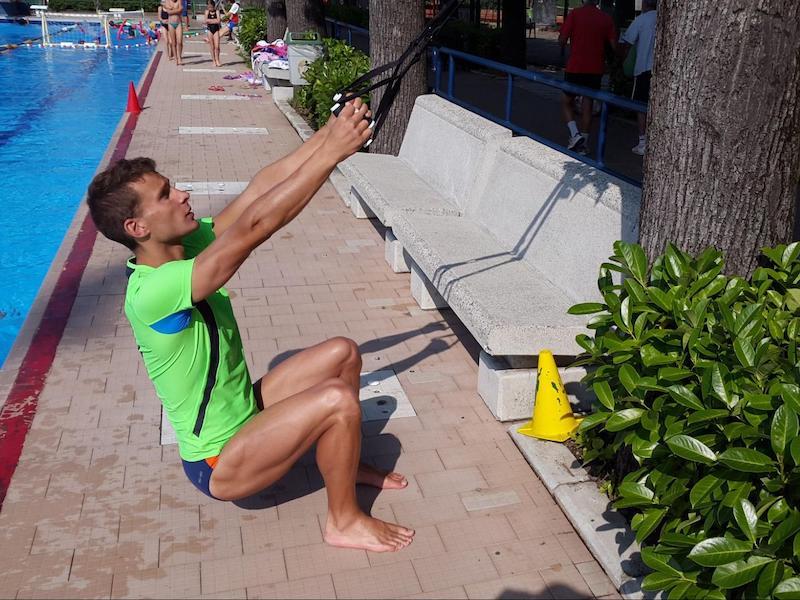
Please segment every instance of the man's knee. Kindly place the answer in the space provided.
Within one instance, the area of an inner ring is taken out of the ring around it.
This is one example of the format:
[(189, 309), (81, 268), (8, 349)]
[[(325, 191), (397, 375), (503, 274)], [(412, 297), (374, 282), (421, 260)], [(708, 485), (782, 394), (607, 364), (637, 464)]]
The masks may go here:
[(332, 416), (349, 419), (360, 419), (361, 414), (359, 400), (356, 392), (348, 385), (340, 379), (334, 378), (323, 383), (323, 399)]
[(342, 336), (338, 336), (329, 340), (332, 350), (340, 361), (341, 362), (359, 362), (360, 364), (361, 358), (360, 351), (357, 343), (351, 339)]

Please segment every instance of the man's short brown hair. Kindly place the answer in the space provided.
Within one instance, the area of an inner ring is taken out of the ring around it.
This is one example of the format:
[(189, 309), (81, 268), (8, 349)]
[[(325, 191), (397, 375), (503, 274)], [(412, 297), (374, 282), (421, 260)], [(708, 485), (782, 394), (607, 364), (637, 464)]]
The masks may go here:
[(125, 232), (123, 224), (127, 219), (136, 217), (139, 201), (139, 197), (130, 184), (140, 180), (148, 173), (156, 173), (156, 162), (149, 158), (140, 157), (128, 160), (121, 159), (94, 177), (88, 188), (87, 201), (92, 218), (98, 230), (107, 238), (120, 243), (133, 250), (136, 248), (137, 242)]

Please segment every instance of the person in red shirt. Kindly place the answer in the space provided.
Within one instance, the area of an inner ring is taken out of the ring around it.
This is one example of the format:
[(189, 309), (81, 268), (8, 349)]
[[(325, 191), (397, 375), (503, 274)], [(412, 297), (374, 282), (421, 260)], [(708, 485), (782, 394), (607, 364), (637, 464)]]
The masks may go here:
[[(616, 33), (612, 18), (597, 7), (598, 0), (584, 0), (583, 5), (569, 13), (560, 32), (559, 41), (563, 49), (570, 42), (570, 54), (565, 71), (565, 82), (600, 90), (604, 68), (605, 46), (606, 42), (616, 50)], [(567, 148), (583, 153), (587, 151), (588, 139), (592, 116), (592, 99), (584, 96), (582, 101), (581, 128), (579, 132), (575, 121), (573, 104), (576, 94), (564, 92), (562, 100), (563, 116), (569, 130), (570, 136)]]

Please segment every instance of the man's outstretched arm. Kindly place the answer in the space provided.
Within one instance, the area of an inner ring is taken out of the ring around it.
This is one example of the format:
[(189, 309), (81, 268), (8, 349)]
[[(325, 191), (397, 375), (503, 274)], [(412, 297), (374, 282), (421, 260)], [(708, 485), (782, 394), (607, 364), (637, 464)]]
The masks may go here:
[(333, 123), (329, 122), (304, 143), (285, 157), (259, 170), (242, 193), (222, 210), (214, 219), (214, 230), (217, 237), (221, 236), (243, 213), (254, 202), (272, 188), (285, 180), (312, 156), (323, 144)]
[(238, 218), (219, 234), (216, 240), (196, 257), (192, 275), (192, 300), (196, 302), (205, 298), (223, 286), (233, 275), (252, 251), (298, 215), (325, 181), (337, 164), (360, 149), (373, 133), (366, 118), (367, 106), (357, 98), (353, 103), (349, 103), (336, 120), (330, 124), (327, 134), (316, 150), (297, 169), (293, 174), (251, 201)]

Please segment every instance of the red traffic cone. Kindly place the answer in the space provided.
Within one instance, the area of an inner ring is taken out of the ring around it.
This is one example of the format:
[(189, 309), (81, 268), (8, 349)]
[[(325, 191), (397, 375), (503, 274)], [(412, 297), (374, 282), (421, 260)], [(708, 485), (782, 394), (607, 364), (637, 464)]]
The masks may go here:
[(127, 103), (126, 112), (134, 114), (138, 114), (141, 113), (142, 109), (139, 103), (135, 88), (133, 82), (130, 82), (129, 87), (128, 98)]

